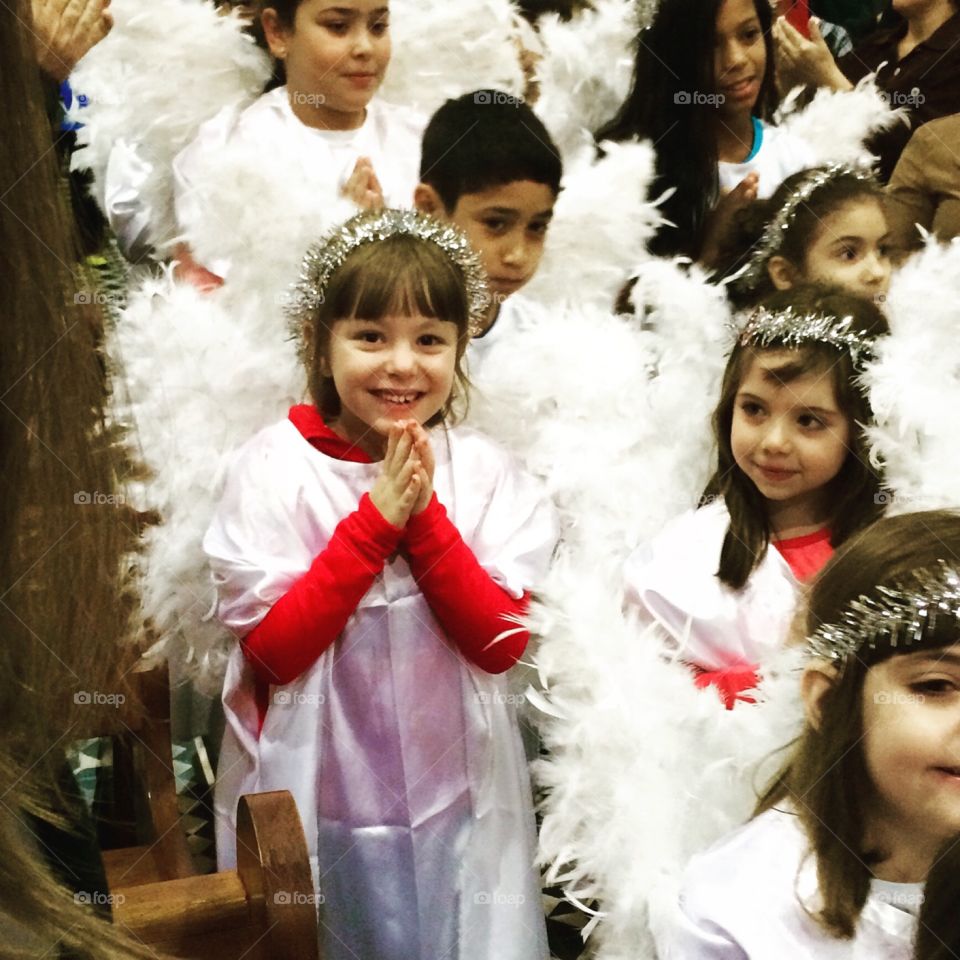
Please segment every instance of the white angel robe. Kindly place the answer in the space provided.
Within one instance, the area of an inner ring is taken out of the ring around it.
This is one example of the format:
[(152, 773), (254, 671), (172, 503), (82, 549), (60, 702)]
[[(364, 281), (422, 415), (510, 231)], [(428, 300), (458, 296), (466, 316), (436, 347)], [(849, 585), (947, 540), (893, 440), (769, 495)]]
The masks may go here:
[(722, 161), (718, 163), (718, 177), (721, 193), (725, 194), (734, 188), (750, 173), (757, 173), (759, 178), (757, 196), (761, 199), (768, 199), (786, 178), (799, 171), (816, 165), (818, 161), (815, 152), (809, 143), (792, 133), (773, 125), (757, 121), (755, 127), (760, 140), (753, 153), (741, 163)]
[(626, 602), (640, 611), (641, 622), (659, 624), (667, 634), (667, 647), (681, 659), (707, 671), (756, 666), (784, 644), (796, 606), (800, 585), (787, 563), (772, 544), (740, 592), (732, 589), (716, 577), (722, 545), (729, 525), (729, 514), (721, 500), (676, 517), (654, 539), (634, 550), (624, 567)]
[[(303, 123), (292, 110), (286, 85), (262, 95), (243, 111), (228, 106), (200, 127), (197, 137), (174, 159), (174, 195), (177, 220), (189, 244), (194, 234), (205, 236), (237, 228), (234, 222), (208, 224), (208, 218), (229, 215), (215, 198), (212, 208), (209, 200), (217, 195), (225, 151), (259, 165), (261, 174), (275, 167), (280, 175), (299, 181), (285, 185), (293, 203), (298, 192), (310, 192), (310, 203), (324, 202), (331, 209), (343, 209), (328, 222), (337, 222), (357, 211), (341, 197), (341, 191), (360, 157), (368, 157), (381, 185), (386, 207), (411, 207), (414, 190), (418, 182), (422, 135), (426, 120), (417, 112), (374, 98), (368, 105), (363, 126), (347, 131), (317, 129)], [(228, 258), (215, 257), (202, 264), (223, 278), (232, 266)], [(283, 210), (268, 210), (263, 214), (283, 218)], [(244, 191), (244, 182), (229, 185), (233, 190)], [(256, 205), (258, 199), (252, 196), (249, 203)]]
[[(235, 807), (240, 794), (287, 788), (294, 794), (318, 871), (326, 956), (330, 960), (437, 960), (542, 960), (548, 953), (535, 859), (535, 829), (527, 767), (505, 676), (488, 674), (459, 657), (444, 635), (401, 554), (386, 565), (337, 640), (297, 681), (271, 689), (270, 704), (258, 739), (253, 674), (238, 645), (231, 655), (223, 695), (226, 723), (215, 794), (220, 869), (235, 862)], [(238, 452), (228, 476), (224, 496), (204, 541), (218, 588), (218, 617), (239, 636), (248, 634), (325, 548), (338, 522), (355, 509), (380, 472), (381, 465), (333, 460), (311, 447), (290, 421), (263, 429)], [(485, 570), (516, 599), (544, 576), (558, 535), (553, 508), (505, 450), (474, 430), (434, 428), (435, 494)]]
[(731, 834), (709, 850), (693, 858), (685, 871), (675, 922), (657, 931), (658, 960), (909, 960), (922, 896), (922, 885), (873, 881), (852, 941), (831, 937), (809, 914), (820, 906), (815, 861), (797, 816), (784, 810), (769, 810)]

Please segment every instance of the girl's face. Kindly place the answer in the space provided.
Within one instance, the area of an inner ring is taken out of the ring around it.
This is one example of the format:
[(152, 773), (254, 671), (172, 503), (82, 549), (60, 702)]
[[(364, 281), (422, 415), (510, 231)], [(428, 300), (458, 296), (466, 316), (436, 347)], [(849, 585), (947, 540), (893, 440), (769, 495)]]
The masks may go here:
[(863, 693), (864, 747), (866, 766), (876, 792), (876, 802), (872, 805), (871, 838), (875, 835), (883, 845), (900, 844), (899, 850), (934, 848), (950, 836), (960, 832), (960, 642), (950, 647), (896, 655), (867, 670)]
[(720, 115), (750, 114), (756, 104), (766, 72), (767, 56), (762, 29), (753, 0), (723, 0), (717, 14), (715, 59), (714, 66), (715, 94), (723, 99), (717, 104)]
[(335, 322), (331, 331), (327, 358), (321, 361), (321, 372), (333, 379), (342, 409), (335, 425), (335, 431), (376, 458), (382, 458), (390, 428), (397, 421), (413, 419), (424, 424), (443, 409), (452, 392), (457, 358), (458, 330), (455, 323), (425, 316), (392, 313), (378, 320), (342, 319)]
[[(823, 218), (808, 248), (802, 272), (797, 276), (796, 280), (838, 286), (853, 294), (874, 300), (881, 300), (888, 291), (892, 268), (888, 247), (889, 239), (888, 225), (881, 204), (872, 197), (851, 200)], [(771, 269), (776, 270), (775, 266), (771, 258)]]
[(306, 113), (327, 129), (354, 129), (362, 124), (367, 105), (382, 82), (391, 54), (387, 1), (383, 0), (303, 0), (296, 10), (293, 29), (283, 27), (272, 8), (264, 11), (263, 24), (272, 54), (284, 61), (290, 98), (295, 111), (300, 116)]
[(825, 487), (839, 472), (847, 458), (851, 427), (848, 417), (838, 407), (832, 371), (826, 370), (803, 374), (781, 384), (775, 371), (798, 360), (798, 352), (790, 350), (762, 350), (756, 354), (746, 371), (735, 398), (731, 432), (731, 448), (736, 464), (756, 486), (767, 502), (775, 531), (775, 516), (789, 516), (791, 526), (806, 526), (821, 522), (825, 506)]

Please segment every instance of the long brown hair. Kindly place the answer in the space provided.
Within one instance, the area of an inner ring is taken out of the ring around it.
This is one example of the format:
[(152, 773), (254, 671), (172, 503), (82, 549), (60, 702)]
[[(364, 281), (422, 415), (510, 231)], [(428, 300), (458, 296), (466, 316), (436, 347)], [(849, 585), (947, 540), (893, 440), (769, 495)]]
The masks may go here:
[[(731, 588), (741, 589), (765, 556), (772, 535), (765, 502), (757, 488), (735, 462), (731, 444), (731, 433), (737, 392), (761, 348), (736, 343), (724, 372), (719, 400), (712, 419), (718, 454), (717, 468), (704, 493), (704, 503), (722, 496), (730, 515), (730, 525), (724, 540), (717, 577)], [(864, 428), (872, 419), (869, 402), (850, 353), (825, 344), (811, 344), (795, 351), (796, 360), (776, 372), (778, 381), (786, 383), (808, 373), (830, 370), (838, 405), (851, 424), (849, 453), (840, 471), (831, 483), (832, 514), (828, 519), (833, 547), (839, 546), (852, 534), (877, 518), (882, 512), (879, 475), (869, 458)], [(771, 311), (792, 307), (799, 313), (813, 312), (841, 318), (852, 317), (851, 330), (877, 337), (889, 332), (888, 324), (879, 309), (867, 300), (836, 290), (807, 285), (778, 293), (763, 302)]]
[(455, 374), (456, 385), (442, 410), (425, 425), (432, 426), (452, 418), (457, 400), (463, 405), (457, 413), (462, 414), (466, 404), (468, 382), (462, 367), (462, 359), (469, 340), (469, 308), (464, 279), (459, 269), (436, 244), (405, 234), (397, 234), (378, 241), (364, 244), (351, 253), (334, 275), (307, 331), (308, 384), (316, 406), (326, 419), (336, 418), (340, 412), (340, 401), (332, 378), (324, 373), (333, 325), (339, 320), (350, 318), (377, 320), (391, 312), (406, 313), (418, 312), (423, 316), (454, 322), (457, 327), (457, 340)]
[[(870, 889), (871, 866), (883, 859), (883, 851), (866, 849), (864, 831), (867, 810), (874, 792), (863, 750), (863, 691), (868, 669), (895, 655), (921, 649), (947, 646), (960, 641), (956, 621), (941, 617), (935, 629), (925, 631), (923, 638), (905, 650), (881, 644), (863, 649), (846, 660), (829, 692), (823, 697), (818, 725), (807, 723), (788, 760), (759, 801), (755, 816), (788, 800), (797, 811), (815, 857), (822, 908), (814, 917), (832, 936), (851, 938)], [(845, 607), (860, 596), (874, 594), (877, 586), (906, 581), (916, 569), (935, 566), (940, 561), (960, 562), (960, 514), (946, 511), (928, 511), (881, 519), (855, 536), (833, 557), (813, 583), (804, 614), (804, 630), (809, 636), (822, 624), (838, 623)]]
[(5, 281), (0, 301), (3, 337), (0, 359), (0, 749), (0, 918), (7, 951), (12, 924), (45, 949), (58, 944), (75, 956), (113, 958), (146, 956), (145, 952), (99, 920), (56, 881), (28, 827), (28, 816), (62, 827), (70, 827), (56, 783), (65, 766), (65, 747), (101, 726), (100, 712), (117, 717), (119, 648), (130, 608), (122, 601), (121, 564), (135, 539), (116, 488), (126, 462), (104, 418), (105, 381), (96, 347), (101, 321), (95, 290), (79, 272), (79, 243), (64, 200), (36, 62), (29, 2), (0, 3), (0, 97), (12, 108), (0, 146), (0, 273)]

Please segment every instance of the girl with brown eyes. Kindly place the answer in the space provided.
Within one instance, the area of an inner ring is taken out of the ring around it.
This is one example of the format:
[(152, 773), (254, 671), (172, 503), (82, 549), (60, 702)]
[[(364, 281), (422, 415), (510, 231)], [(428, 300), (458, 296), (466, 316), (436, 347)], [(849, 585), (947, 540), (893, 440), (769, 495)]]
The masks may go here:
[(730, 709), (739, 700), (750, 700), (762, 664), (784, 643), (802, 584), (815, 576), (838, 546), (881, 514), (880, 479), (867, 454), (866, 427), (873, 417), (859, 377), (876, 337), (888, 333), (886, 321), (874, 303), (844, 294), (808, 287), (777, 293), (750, 315), (740, 329), (725, 370), (713, 422), (718, 452), (715, 470), (698, 508), (681, 515), (629, 557), (625, 569), (627, 602), (645, 628), (642, 642), (661, 642), (669, 655), (691, 666), (698, 686), (714, 686)]
[[(689, 863), (682, 883), (677, 914), (657, 943), (662, 960), (677, 958), (761, 960), (774, 957), (891, 958), (954, 956), (942, 939), (955, 937), (955, 889), (944, 869), (955, 868), (955, 843), (960, 819), (960, 515), (942, 510), (886, 517), (854, 537), (834, 557), (814, 583), (802, 621), (809, 658), (800, 682), (806, 722), (786, 761), (759, 802), (753, 819)], [(937, 900), (918, 920), (928, 874)]]
[(768, 201), (756, 201), (738, 212), (723, 243), (719, 276), (727, 283), (732, 302), (739, 307), (751, 306), (777, 290), (788, 290), (806, 282), (828, 285), (881, 303), (889, 287), (892, 270), (889, 232), (881, 188), (869, 170), (838, 164), (807, 169), (788, 178)]

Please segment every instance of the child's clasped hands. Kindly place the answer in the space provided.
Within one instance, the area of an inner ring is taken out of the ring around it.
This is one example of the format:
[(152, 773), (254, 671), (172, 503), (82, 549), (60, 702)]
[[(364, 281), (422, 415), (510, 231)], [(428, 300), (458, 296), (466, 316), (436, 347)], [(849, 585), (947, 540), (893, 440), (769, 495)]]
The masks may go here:
[(385, 519), (395, 527), (405, 527), (411, 515), (419, 514), (427, 507), (433, 495), (433, 480), (435, 459), (427, 432), (417, 420), (400, 420), (391, 426), (381, 472), (370, 492), (370, 499)]

